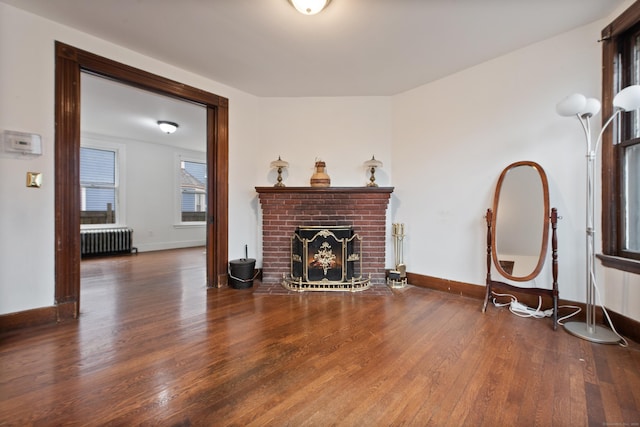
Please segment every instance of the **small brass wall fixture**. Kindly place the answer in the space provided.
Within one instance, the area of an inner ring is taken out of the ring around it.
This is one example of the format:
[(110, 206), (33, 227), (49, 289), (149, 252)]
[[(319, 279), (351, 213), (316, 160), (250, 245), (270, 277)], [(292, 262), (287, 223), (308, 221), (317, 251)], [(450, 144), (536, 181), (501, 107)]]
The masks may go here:
[(27, 172), (26, 179), (26, 186), (29, 187), (40, 188), (42, 184), (42, 174), (38, 172)]

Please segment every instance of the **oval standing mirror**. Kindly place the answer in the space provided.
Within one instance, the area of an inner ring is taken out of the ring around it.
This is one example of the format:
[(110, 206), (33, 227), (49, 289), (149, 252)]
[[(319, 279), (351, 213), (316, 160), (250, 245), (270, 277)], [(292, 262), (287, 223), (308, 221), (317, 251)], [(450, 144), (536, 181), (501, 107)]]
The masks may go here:
[(494, 264), (498, 272), (507, 279), (520, 282), (532, 280), (539, 274), (543, 266), (547, 251), (549, 228), (549, 205), (548, 184), (545, 172), (537, 163), (529, 161), (520, 161), (507, 166), (499, 177), (494, 197), (492, 224), (492, 255)]

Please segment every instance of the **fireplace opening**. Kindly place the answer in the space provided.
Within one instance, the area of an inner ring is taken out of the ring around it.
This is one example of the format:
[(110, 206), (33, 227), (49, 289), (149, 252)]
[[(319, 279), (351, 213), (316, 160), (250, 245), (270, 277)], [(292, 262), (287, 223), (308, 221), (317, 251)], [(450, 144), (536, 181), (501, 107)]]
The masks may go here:
[(294, 234), (291, 238), (291, 271), (289, 277), (283, 277), (283, 284), (287, 289), (300, 291), (311, 290), (319, 290), (354, 291), (367, 289), (370, 285), (370, 279), (362, 279), (362, 238), (354, 232), (351, 226), (305, 226), (297, 227)]

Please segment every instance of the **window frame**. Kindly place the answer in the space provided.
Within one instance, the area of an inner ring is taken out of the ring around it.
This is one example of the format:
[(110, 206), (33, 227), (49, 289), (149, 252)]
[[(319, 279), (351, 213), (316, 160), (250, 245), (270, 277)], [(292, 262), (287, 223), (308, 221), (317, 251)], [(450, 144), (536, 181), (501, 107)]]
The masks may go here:
[[(207, 223), (206, 219), (208, 214), (205, 214), (205, 220), (201, 221), (182, 221), (182, 205), (181, 166), (182, 162), (200, 163), (205, 165), (207, 168), (207, 175), (209, 171), (206, 158), (203, 157), (206, 155), (204, 152), (202, 158), (195, 155), (176, 154), (175, 185), (174, 194), (176, 195), (175, 199), (174, 220), (174, 227), (177, 228), (204, 227)], [(205, 201), (205, 212), (207, 211), (208, 207)]]
[[(602, 255), (598, 255), (604, 266), (640, 275), (640, 260), (632, 258), (623, 249), (623, 229), (622, 222), (624, 221), (622, 201), (623, 181), (621, 166), (623, 151), (623, 146), (613, 144), (616, 132), (619, 126), (610, 126), (603, 134), (602, 143)], [(618, 55), (623, 42), (622, 35), (640, 23), (640, 3), (636, 2), (611, 23), (603, 29), (601, 34), (602, 48), (602, 125), (614, 113), (613, 106), (613, 100), (616, 90), (616, 86)]]
[[(126, 205), (125, 207), (126, 195), (125, 187), (126, 154), (125, 145), (109, 141), (102, 140), (91, 137), (82, 137), (80, 147), (115, 152), (115, 196), (116, 204), (115, 208), (116, 222), (112, 224), (80, 224), (80, 229), (94, 229), (111, 228), (126, 227)], [(79, 183), (81, 193), (83, 188), (81, 183)]]

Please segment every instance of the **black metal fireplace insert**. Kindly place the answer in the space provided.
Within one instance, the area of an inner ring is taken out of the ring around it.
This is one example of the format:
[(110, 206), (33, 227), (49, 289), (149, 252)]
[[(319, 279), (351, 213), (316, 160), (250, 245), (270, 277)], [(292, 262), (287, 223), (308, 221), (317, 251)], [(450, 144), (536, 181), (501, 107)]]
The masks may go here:
[(296, 228), (295, 234), (291, 238), (291, 274), (283, 278), (283, 284), (287, 289), (301, 291), (309, 290), (332, 291), (354, 291), (367, 289), (370, 285), (370, 279), (362, 279), (362, 272), (361, 252), (362, 240), (358, 234), (354, 233), (351, 226), (305, 226)]

